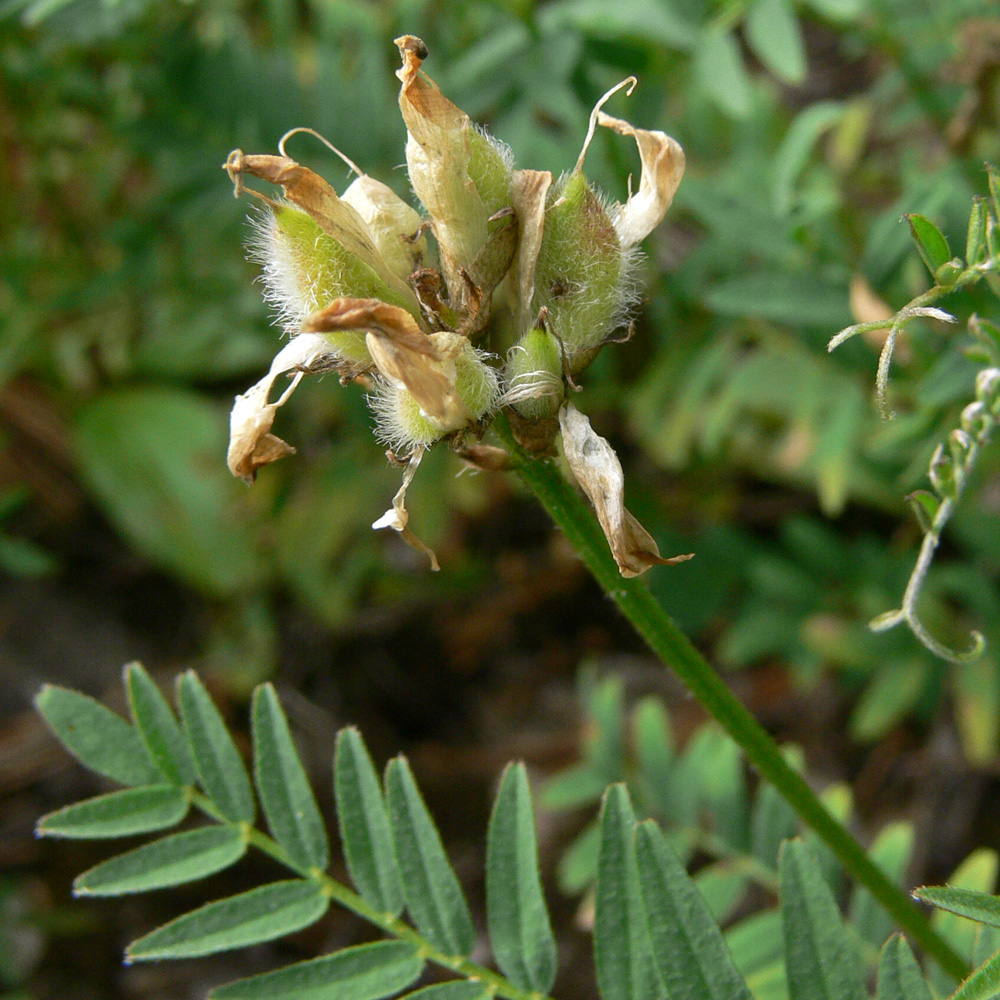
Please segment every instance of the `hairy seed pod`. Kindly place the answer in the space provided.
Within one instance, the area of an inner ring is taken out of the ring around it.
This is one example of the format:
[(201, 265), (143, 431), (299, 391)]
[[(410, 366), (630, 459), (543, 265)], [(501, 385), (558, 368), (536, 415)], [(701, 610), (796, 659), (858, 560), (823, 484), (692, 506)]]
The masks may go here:
[(543, 232), (535, 273), (536, 298), (539, 305), (549, 309), (550, 330), (563, 345), (569, 371), (574, 374), (583, 369), (615, 328), (624, 321), (634, 297), (629, 281), (630, 253), (623, 252), (617, 232), (607, 212), (580, 170), (559, 179), (549, 191)]
[(560, 345), (553, 335), (543, 328), (535, 328), (526, 333), (508, 355), (505, 370), (505, 384), (504, 401), (526, 420), (541, 420), (555, 415), (565, 396), (562, 355)]

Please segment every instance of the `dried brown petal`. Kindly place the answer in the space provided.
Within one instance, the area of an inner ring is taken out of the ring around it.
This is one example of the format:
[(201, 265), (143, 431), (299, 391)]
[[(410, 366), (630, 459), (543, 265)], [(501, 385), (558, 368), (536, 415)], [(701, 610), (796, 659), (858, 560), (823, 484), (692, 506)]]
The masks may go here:
[(598, 124), (635, 139), (639, 150), (642, 168), (639, 190), (630, 195), (626, 203), (619, 208), (614, 224), (624, 249), (639, 242), (659, 224), (670, 206), (685, 170), (685, 157), (681, 146), (664, 132), (636, 129), (628, 122), (597, 111)]
[(304, 329), (312, 331), (364, 330), (369, 351), (377, 368), (392, 384), (409, 391), (426, 417), (448, 431), (461, 426), (470, 415), (456, 393), (454, 364), (451, 359), (454, 334), (440, 333), (427, 336), (406, 310), (372, 299), (341, 298), (306, 319)]
[[(253, 482), (258, 468), (293, 453), (294, 449), (279, 438), (269, 433), (278, 407), (283, 405), (297, 386), (306, 370), (329, 357), (332, 351), (323, 336), (306, 334), (293, 338), (274, 358), (268, 374), (245, 393), (236, 397), (230, 419), (230, 438), (226, 463), (232, 473), (249, 484)], [(275, 381), (281, 374), (293, 370), (297, 371), (290, 384), (276, 402), (268, 402), (268, 397)]]
[(532, 317), (531, 302), (534, 295), (535, 272), (544, 229), (546, 196), (553, 181), (553, 175), (550, 171), (516, 170), (513, 176), (512, 197), (519, 224), (519, 241), (511, 272), (512, 282), (518, 297), (519, 313), (517, 321), (519, 331), (526, 329)]
[(488, 212), (469, 172), (471, 158), (470, 139), (472, 124), (468, 116), (444, 96), (433, 82), (418, 71), (428, 52), (424, 43), (413, 36), (404, 36), (395, 40), (403, 56), (403, 67), (396, 73), (402, 83), (399, 99), (401, 112), (408, 131), (406, 154), (409, 177), (414, 190), (431, 217), (435, 236), (438, 241), (442, 267), (454, 306), (462, 307), (467, 297), (466, 285), (460, 270), (470, 267), (486, 240)]
[(624, 479), (620, 462), (608, 442), (594, 432), (588, 418), (568, 403), (559, 412), (565, 457), (575, 478), (592, 503), (622, 576), (628, 578), (642, 574), (654, 565), (671, 565), (691, 558), (694, 553), (666, 558), (660, 556), (655, 540), (624, 507)]
[(440, 567), (435, 553), (408, 528), (409, 514), (405, 507), (405, 495), (423, 456), (424, 449), (418, 448), (411, 455), (404, 471), (402, 484), (393, 499), (392, 507), (381, 517), (372, 524), (372, 529), (390, 528), (398, 532), (403, 539), (413, 548), (429, 556), (431, 570), (438, 571)]
[[(240, 150), (233, 150), (224, 166), (240, 194), (244, 175), (249, 174), (282, 187), (287, 199), (308, 213), (325, 232), (361, 261), (372, 269), (391, 292), (393, 298), (403, 303), (415, 313), (419, 308), (414, 294), (403, 278), (393, 271), (380, 252), (363, 218), (355, 208), (338, 197), (334, 189), (319, 175), (286, 156), (264, 155), (246, 155)], [(249, 193), (272, 204), (271, 200), (255, 191)]]

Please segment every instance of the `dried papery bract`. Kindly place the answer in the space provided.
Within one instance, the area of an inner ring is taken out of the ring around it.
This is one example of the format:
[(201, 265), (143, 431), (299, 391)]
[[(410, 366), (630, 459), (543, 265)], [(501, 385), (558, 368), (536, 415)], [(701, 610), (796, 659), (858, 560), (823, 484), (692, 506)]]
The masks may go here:
[(614, 118), (598, 110), (597, 115), (598, 124), (635, 139), (641, 158), (641, 177), (638, 191), (629, 195), (625, 204), (618, 206), (612, 213), (614, 224), (624, 249), (630, 248), (646, 237), (663, 219), (672, 202), (685, 170), (685, 157), (681, 146), (673, 139), (662, 132), (637, 129), (625, 120)]
[(507, 152), (475, 130), (468, 116), (442, 94), (435, 84), (419, 71), (428, 51), (422, 40), (408, 35), (395, 39), (404, 63), (397, 74), (401, 82), (399, 104), (408, 133), (406, 154), (409, 177), (414, 190), (429, 214), (452, 307), (461, 312), (466, 311), (471, 292), (467, 275), (488, 238), (490, 217), (502, 206), (504, 191), (509, 191), (511, 168)]
[(425, 450), (417, 447), (409, 457), (405, 468), (402, 484), (393, 499), (392, 507), (371, 525), (376, 530), (387, 528), (394, 530), (412, 547), (428, 556), (432, 571), (439, 571), (440, 567), (435, 552), (419, 539), (408, 526), (409, 516), (405, 506), (405, 498), (407, 490), (416, 472)]
[[(227, 459), (229, 471), (249, 484), (253, 482), (260, 467), (293, 453), (295, 449), (270, 432), (277, 409), (286, 402), (305, 373), (331, 358), (331, 349), (323, 336), (304, 334), (294, 338), (274, 358), (268, 374), (245, 393), (237, 396), (230, 417), (230, 438)], [(267, 401), (274, 383), (278, 377), (289, 371), (296, 372), (289, 385), (275, 402)]]
[(622, 576), (631, 577), (640, 575), (655, 565), (671, 565), (691, 559), (694, 553), (665, 558), (660, 556), (657, 543), (624, 506), (624, 476), (618, 457), (606, 440), (594, 432), (588, 418), (568, 403), (560, 411), (559, 416), (565, 456), (575, 478), (592, 503)]

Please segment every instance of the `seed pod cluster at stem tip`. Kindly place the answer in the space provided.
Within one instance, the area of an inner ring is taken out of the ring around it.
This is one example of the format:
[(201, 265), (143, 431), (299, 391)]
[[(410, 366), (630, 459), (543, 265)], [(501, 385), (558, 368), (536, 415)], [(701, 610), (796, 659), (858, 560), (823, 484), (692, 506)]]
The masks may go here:
[[(421, 39), (408, 35), (395, 40), (401, 55), (399, 106), (407, 130), (406, 163), (419, 210), (382, 182), (365, 174), (352, 160), (309, 127), (294, 128), (279, 141), (277, 155), (232, 152), (224, 165), (238, 195), (248, 193), (258, 201), (250, 253), (263, 269), (265, 297), (290, 340), (276, 356), (267, 375), (236, 399), (231, 416), (228, 463), (234, 474), (252, 483), (260, 468), (295, 451), (271, 431), (277, 412), (306, 374), (334, 371), (343, 383), (361, 379), (375, 417), (377, 437), (407, 472), (390, 510), (372, 526), (393, 528), (437, 565), (436, 557), (409, 529), (404, 495), (426, 448), (443, 439), (469, 461), (497, 450), (477, 443), (498, 411), (507, 407), (516, 433), (543, 454), (560, 431), (572, 473), (592, 501), (623, 575), (634, 575), (662, 562), (653, 540), (624, 508), (621, 468), (610, 446), (567, 401), (567, 385), (630, 318), (638, 297), (633, 268), (640, 241), (664, 218), (684, 171), (681, 146), (662, 132), (641, 130), (602, 111), (612, 95), (637, 83), (630, 77), (603, 95), (594, 108), (576, 167), (557, 179), (547, 170), (516, 169), (510, 148), (475, 125), (421, 69), (429, 53)], [(598, 127), (634, 139), (642, 166), (638, 187), (621, 204), (595, 191), (583, 172), (586, 152)], [(289, 157), (284, 146), (298, 132), (318, 138), (358, 175), (340, 196), (320, 175)], [(251, 177), (281, 189), (277, 196), (246, 187)]]

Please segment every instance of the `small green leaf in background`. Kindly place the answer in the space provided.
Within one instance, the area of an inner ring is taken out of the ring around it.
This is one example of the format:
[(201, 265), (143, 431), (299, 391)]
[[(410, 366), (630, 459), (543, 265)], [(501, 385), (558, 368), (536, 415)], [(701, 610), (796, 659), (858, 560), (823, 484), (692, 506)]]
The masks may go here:
[(926, 490), (915, 490), (904, 498), (913, 512), (921, 529), (925, 534), (930, 531), (940, 505), (940, 499), (934, 494)]
[(42, 817), (36, 828), (38, 835), (78, 839), (116, 838), (166, 829), (179, 823), (188, 812), (189, 802), (183, 791), (175, 785), (153, 785), (120, 791), (78, 802)]
[(35, 700), (36, 707), (57, 739), (87, 768), (124, 785), (136, 786), (157, 783), (162, 780), (159, 772), (150, 759), (139, 733), (120, 716), (92, 698), (79, 692), (52, 685), (44, 685)]
[(671, 796), (671, 776), (675, 749), (670, 717), (662, 701), (654, 696), (646, 696), (639, 701), (632, 713), (632, 726), (639, 771), (638, 779), (647, 798), (661, 814), (668, 814)]
[(126, 962), (197, 957), (272, 940), (311, 925), (325, 913), (329, 905), (329, 899), (318, 882), (310, 880), (288, 880), (265, 885), (235, 896), (213, 902), (173, 920), (132, 943), (126, 951)]
[(985, 238), (987, 218), (987, 210), (983, 196), (974, 196), (967, 234), (966, 255), (966, 262), (969, 267), (981, 262), (985, 245)]
[(451, 955), (468, 956), (475, 942), (475, 933), (470, 913), (459, 882), (445, 852), (440, 836), (423, 800), (408, 764), (404, 758), (398, 757), (389, 762), (385, 778), (386, 793), (393, 835), (408, 910), (419, 930), (437, 947)]
[(915, 213), (908, 213), (905, 217), (910, 227), (913, 239), (922, 258), (933, 276), (941, 266), (951, 260), (952, 255), (946, 239), (937, 226), (925, 216)]
[(970, 765), (987, 768), (995, 757), (1000, 739), (1000, 666), (992, 652), (978, 659), (961, 663), (954, 668), (955, 716), (963, 751)]
[(701, 895), (654, 822), (645, 820), (638, 828), (636, 843), (639, 879), (646, 909), (652, 953), (668, 996), (683, 997), (687, 1000), (751, 1000), (749, 990), (735, 966), (718, 927)]
[(981, 891), (947, 885), (948, 886), (926, 886), (918, 888), (914, 893), (916, 897), (938, 908), (963, 917), (996, 927), (1000, 927), (1000, 897)]
[(790, 0), (754, 0), (744, 23), (745, 36), (748, 46), (766, 68), (781, 80), (793, 86), (803, 83), (807, 74), (806, 56), (800, 27)]
[(209, 995), (209, 1000), (375, 1000), (394, 995), (411, 984), (420, 976), (424, 963), (414, 945), (399, 941), (383, 941), (344, 949), (334, 954), (234, 982), (214, 989)]
[(597, 873), (595, 918), (593, 935), (598, 984), (603, 1000), (655, 1000), (663, 996), (663, 986), (653, 960), (636, 859), (635, 838), (635, 816), (624, 784), (614, 784), (607, 789), (602, 807), (600, 826), (601, 838)]
[[(914, 835), (913, 824), (901, 822), (889, 824), (880, 831), (869, 851), (872, 860), (895, 885), (902, 885), (912, 850)], [(853, 889), (849, 911), (851, 925), (858, 936), (880, 950), (893, 929), (893, 920), (865, 887), (857, 885)]]
[(195, 761), (202, 788), (225, 818), (232, 822), (254, 823), (256, 811), (252, 790), (245, 766), (220, 714), (200, 680), (193, 671), (188, 671), (178, 680), (178, 702), (185, 733)]
[[(835, 125), (843, 118), (845, 110), (843, 103), (826, 101), (812, 104), (798, 113), (786, 132), (774, 157), (773, 199), (775, 211), (780, 217), (790, 213), (795, 201), (794, 192), (796, 182), (804, 169), (816, 144), (824, 133)], [(762, 7), (767, 0), (762, 0), (753, 7), (754, 12)]]
[(555, 979), (557, 962), (556, 946), (542, 889), (539, 868), (537, 838), (527, 774), (523, 763), (508, 765), (502, 777), (489, 824), (486, 861), (487, 912), (491, 944), (498, 965), (505, 975), (522, 990), (548, 993)]
[(172, 835), (145, 845), (97, 865), (75, 878), (73, 886), (74, 894), (84, 896), (111, 896), (142, 892), (176, 885), (200, 879), (229, 867), (246, 853), (247, 843), (241, 831), (233, 826), (213, 826)]
[(255, 777), (260, 800), (271, 832), (295, 864), (305, 871), (313, 869), (325, 870), (329, 863), (329, 844), (326, 830), (303, 765), (293, 742), (287, 721), (272, 684), (264, 684), (255, 689), (252, 701), (252, 725)]
[(153, 680), (138, 662), (127, 665), (125, 672), (125, 684), (134, 720), (151, 758), (164, 777), (174, 785), (192, 785), (196, 777), (195, 765), (189, 748), (179, 725), (168, 703)]
[(751, 110), (751, 82), (744, 65), (739, 45), (732, 33), (709, 30), (702, 35), (694, 52), (693, 67), (694, 81), (699, 90), (707, 96), (724, 112), (735, 119), (747, 118)]
[(776, 870), (780, 847), (783, 841), (793, 838), (798, 828), (797, 814), (773, 785), (763, 783), (758, 792), (754, 806), (751, 822), (751, 836), (752, 852), (755, 857), (770, 869)]
[(782, 845), (779, 860), (781, 880), (781, 904), (787, 978), (791, 1000), (868, 1000), (862, 979), (862, 966), (857, 953), (847, 936), (839, 911), (818, 864), (808, 847), (801, 840), (791, 840)]
[(879, 958), (878, 973), (877, 1000), (932, 1000), (931, 991), (908, 944), (902, 935), (896, 933), (886, 941)]
[(388, 816), (377, 774), (367, 749), (359, 732), (352, 727), (340, 731), (337, 736), (334, 763), (334, 781), (337, 816), (346, 863), (355, 887), (368, 904), (381, 912), (398, 916), (405, 904)]
[(213, 595), (224, 596), (245, 592), (261, 574), (261, 564), (256, 546), (256, 534), (238, 522), (248, 502), (224, 465), (226, 419), (218, 406), (193, 390), (141, 386), (101, 394), (78, 413), (75, 431), (75, 446), (83, 477), (113, 523), (131, 540), (136, 549)]

